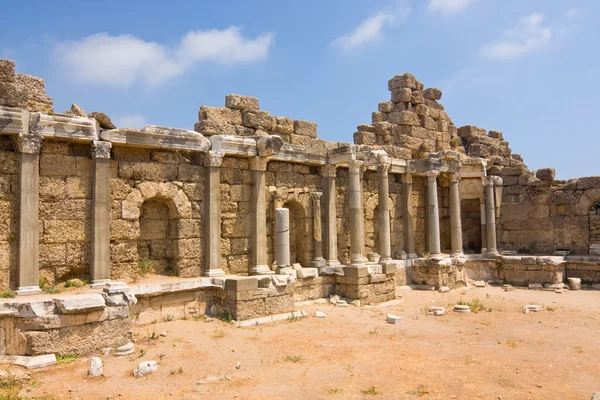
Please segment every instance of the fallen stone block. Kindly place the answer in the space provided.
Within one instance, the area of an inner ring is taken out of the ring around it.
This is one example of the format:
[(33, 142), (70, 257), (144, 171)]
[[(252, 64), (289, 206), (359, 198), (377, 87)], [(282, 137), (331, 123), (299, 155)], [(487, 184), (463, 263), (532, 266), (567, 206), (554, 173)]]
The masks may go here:
[(539, 283), (529, 283), (528, 286), (529, 289), (532, 290), (543, 290), (543, 285)]
[(124, 345), (117, 348), (115, 354), (117, 356), (125, 356), (133, 353), (135, 349), (135, 347), (133, 343), (132, 342), (128, 342), (128, 343)]
[(387, 317), (387, 322), (391, 324), (402, 324), (403, 322), (403, 317), (394, 315), (392, 314), (387, 314), (386, 319)]
[(148, 374), (157, 370), (158, 368), (157, 362), (153, 360), (149, 361), (144, 361), (140, 363), (139, 363), (138, 367), (133, 373), (134, 377), (142, 377)]
[(55, 354), (46, 354), (48, 355), (32, 356), (5, 356), (0, 359), (0, 363), (11, 363), (15, 365), (19, 365), (25, 367), (29, 369), (37, 369), (45, 367), (56, 364), (56, 358)]
[(90, 363), (88, 372), (88, 376), (92, 377), (96, 377), (104, 375), (103, 374), (103, 364), (102, 360), (98, 357), (93, 357), (90, 359)]
[(303, 279), (311, 278), (315, 278), (319, 277), (318, 268), (301, 268), (301, 269), (294, 272), (297, 272), (297, 277)]
[(474, 286), (479, 288), (486, 287), (486, 283), (483, 281), (475, 281), (474, 284)]
[(93, 294), (88, 294), (72, 296), (59, 297), (52, 299), (54, 300), (59, 311), (63, 314), (76, 314), (87, 313), (101, 310), (105, 308), (105, 301), (102, 295), (98, 293)]
[(443, 286), (439, 288), (439, 292), (441, 293), (445, 293), (450, 291), (450, 288), (445, 286)]
[(319, 311), (315, 311), (315, 317), (318, 318), (325, 318), (325, 314), (323, 312)]
[(455, 312), (464, 313), (468, 313), (471, 311), (469, 306), (467, 305), (457, 305), (459, 304), (455, 305), (454, 310)]
[(435, 316), (442, 316), (444, 315), (446, 311), (444, 307), (437, 306), (433, 306), (429, 308), (429, 312)]
[(572, 278), (567, 278), (568, 285), (570, 290), (580, 290), (581, 288), (581, 279), (579, 278), (570, 277)]
[(505, 291), (510, 291), (514, 290), (514, 287), (512, 285), (508, 284), (503, 284), (502, 287), (504, 290)]
[(550, 284), (548, 283), (544, 285), (544, 290), (547, 290), (552, 291), (564, 289), (566, 285), (565, 284), (561, 282), (561, 283)]
[(344, 300), (340, 300), (335, 303), (336, 308), (337, 307), (348, 307), (348, 303)]
[(354, 300), (350, 302), (350, 304), (356, 306), (356, 307), (360, 307), (361, 305), (361, 304), (360, 300)]
[(524, 313), (533, 312), (539, 312), (543, 310), (543, 306), (539, 305), (526, 305), (523, 307), (523, 311)]

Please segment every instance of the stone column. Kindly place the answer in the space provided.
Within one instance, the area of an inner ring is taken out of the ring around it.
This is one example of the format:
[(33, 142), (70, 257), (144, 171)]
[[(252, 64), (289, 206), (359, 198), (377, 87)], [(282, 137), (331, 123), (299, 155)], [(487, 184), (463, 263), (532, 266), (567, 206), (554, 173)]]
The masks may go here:
[(452, 256), (459, 257), (464, 255), (463, 251), (461, 215), (461, 205), (459, 189), (459, 185), (460, 177), (458, 173), (450, 174), (450, 219), (451, 241), (451, 252)]
[(481, 249), (481, 253), (484, 254), (487, 252), (487, 233), (486, 214), (485, 197), (480, 197), (479, 200), (480, 200), (481, 234), (482, 240)]
[(441, 245), (440, 238), (439, 215), (437, 187), (437, 177), (439, 173), (436, 171), (432, 171), (427, 174), (428, 185), (427, 183), (428, 216), (428, 225), (430, 249), (430, 257), (435, 259), (437, 258), (441, 258)]
[(408, 258), (412, 259), (417, 257), (415, 250), (413, 216), (414, 213), (412, 199), (412, 174), (402, 174), (403, 194), (404, 197), (403, 202), (403, 230), (404, 236), (403, 240), (404, 244), (404, 250)]
[(498, 255), (496, 240), (495, 206), (494, 193), (494, 182), (493, 177), (490, 176), (486, 178), (486, 184), (485, 188), (486, 194), (486, 211), (487, 233), (487, 254), (494, 255)]
[(39, 154), (42, 142), (42, 136), (33, 134), (20, 134), (15, 140), (16, 148), (19, 153), (19, 180), (20, 205), (19, 216), (19, 234), (18, 273), (19, 278), (17, 295), (37, 294), (42, 292), (39, 286), (39, 170)]
[(289, 209), (285, 208), (277, 208), (275, 212), (275, 257), (278, 270), (282, 268), (286, 268), (291, 266), (290, 261), (290, 244), (289, 231), (290, 227), (289, 222)]
[(313, 204), (313, 228), (314, 250), (314, 257), (312, 262), (312, 266), (317, 268), (325, 266), (325, 259), (323, 258), (322, 237), (321, 207), (321, 200), (322, 192), (310, 192), (310, 196), (312, 200)]
[(326, 266), (332, 266), (330, 267), (340, 266), (337, 253), (338, 248), (337, 237), (337, 211), (336, 176), (336, 165), (327, 165), (322, 167), (321, 168), (321, 173), (326, 179), (326, 193), (325, 207), (326, 217), (325, 232), (326, 240), (325, 244), (326, 254)]
[(378, 219), (379, 229), (380, 261), (387, 261), (392, 259), (391, 254), (391, 229), (389, 203), (389, 171), (390, 165), (389, 160), (386, 159), (378, 165)]
[(110, 173), (110, 160), (112, 144), (110, 142), (98, 141), (93, 141), (92, 145), (93, 171), (94, 169), (93, 182), (93, 215), (91, 229), (91, 248), (92, 256), (90, 273), (92, 282), (91, 287), (93, 288), (102, 286), (110, 280), (110, 183), (109, 179)]
[(363, 166), (363, 162), (358, 160), (352, 160), (348, 162), (349, 172), (349, 194), (350, 230), (351, 265), (363, 265), (366, 261), (364, 254), (364, 217), (362, 193), (361, 170)]
[(267, 265), (267, 244), (266, 217), (265, 174), (268, 158), (259, 156), (250, 160), (250, 168), (252, 171), (253, 189), (252, 200), (253, 207), (252, 218), (252, 230), (250, 248), (251, 254), (251, 258), (250, 262), (251, 266), (250, 274), (269, 274), (273, 273)]
[(206, 178), (205, 182), (204, 203), (204, 223), (205, 261), (204, 276), (213, 277), (226, 275), (221, 267), (221, 222), (220, 199), (220, 168), (224, 155), (220, 152), (209, 151), (205, 156)]

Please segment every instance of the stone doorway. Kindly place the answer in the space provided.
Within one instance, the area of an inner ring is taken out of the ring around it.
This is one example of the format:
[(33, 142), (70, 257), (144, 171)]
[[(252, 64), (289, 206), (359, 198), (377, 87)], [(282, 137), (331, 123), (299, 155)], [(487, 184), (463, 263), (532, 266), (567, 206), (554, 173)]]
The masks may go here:
[(169, 207), (165, 199), (153, 198), (143, 202), (140, 211), (140, 236), (138, 242), (138, 265), (141, 271), (154, 273), (171, 275), (173, 272), (173, 234), (173, 230), (176, 226), (175, 221), (169, 218)]
[(298, 263), (304, 267), (310, 266), (310, 260), (308, 249), (310, 248), (309, 243), (312, 237), (308, 229), (308, 220), (305, 208), (298, 202), (294, 200), (290, 200), (284, 204), (284, 208), (289, 209), (290, 227), (290, 262), (293, 264)]
[(462, 225), (463, 251), (466, 253), (480, 253), (482, 246), (481, 217), (480, 200), (478, 199), (463, 199), (461, 202), (461, 219)]
[(600, 200), (595, 202), (591, 209), (589, 213), (589, 254), (596, 255), (600, 255)]

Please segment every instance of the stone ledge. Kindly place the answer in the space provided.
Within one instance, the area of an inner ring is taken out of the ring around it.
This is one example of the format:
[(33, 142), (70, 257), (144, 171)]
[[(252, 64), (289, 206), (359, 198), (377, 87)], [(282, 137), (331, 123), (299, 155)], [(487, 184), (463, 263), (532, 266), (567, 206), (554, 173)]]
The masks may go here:
[[(130, 146), (144, 148), (153, 148), (177, 150), (185, 150), (201, 152), (207, 152), (211, 146), (210, 141), (201, 134), (196, 132), (167, 128), (148, 126), (145, 130), (123, 129), (105, 130), (100, 133), (100, 138), (115, 145)], [(164, 132), (158, 133), (160, 128)]]

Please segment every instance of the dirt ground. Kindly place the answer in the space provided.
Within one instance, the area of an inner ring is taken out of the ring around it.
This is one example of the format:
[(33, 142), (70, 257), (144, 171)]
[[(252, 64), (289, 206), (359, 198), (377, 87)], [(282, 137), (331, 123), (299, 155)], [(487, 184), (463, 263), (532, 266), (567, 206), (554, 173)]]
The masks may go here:
[[(300, 307), (311, 315), (302, 319), (246, 328), (240, 328), (216, 319), (211, 322), (189, 320), (167, 322), (135, 328), (137, 340), (135, 354), (125, 357), (103, 356), (105, 377), (87, 378), (89, 358), (79, 358), (73, 362), (33, 372), (34, 385), (21, 391), (22, 396), (71, 399), (427, 399), (590, 399), (593, 393), (600, 390), (600, 313), (600, 291), (567, 292), (562, 294), (524, 290), (505, 292), (496, 286), (444, 293), (417, 291), (402, 292), (402, 298), (387, 306), (339, 308), (329, 304), (316, 304)], [(476, 299), (482, 302), (484, 310), (477, 313), (461, 314), (450, 311), (459, 300), (470, 302)], [(159, 370), (142, 378), (134, 378), (131, 373), (142, 360), (157, 360)], [(545, 308), (544, 312), (524, 314), (520, 309), (527, 303), (542, 304)], [(430, 305), (445, 306), (449, 311), (439, 318), (426, 313)], [(385, 312), (403, 316), (404, 323), (399, 325), (386, 324)], [(314, 310), (324, 311), (326, 319), (314, 318)]]

